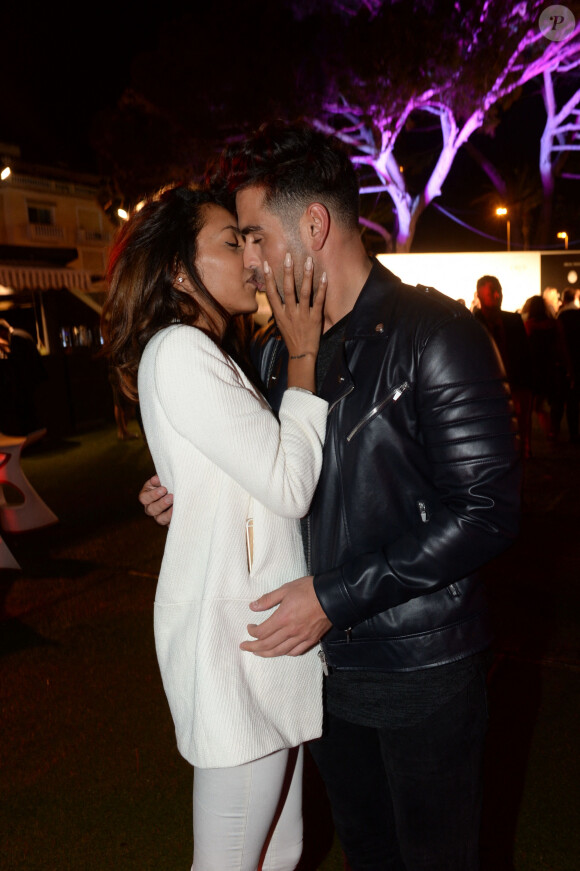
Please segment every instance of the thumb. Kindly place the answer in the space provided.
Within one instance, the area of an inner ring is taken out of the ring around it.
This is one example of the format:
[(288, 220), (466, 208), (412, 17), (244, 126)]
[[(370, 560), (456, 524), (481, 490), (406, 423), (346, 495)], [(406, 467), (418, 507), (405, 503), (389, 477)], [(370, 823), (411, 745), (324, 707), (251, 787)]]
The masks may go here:
[(282, 600), (281, 587), (280, 589), (267, 593), (263, 595), (255, 601), (251, 602), (249, 607), (253, 611), (264, 611), (272, 608), (279, 604)]

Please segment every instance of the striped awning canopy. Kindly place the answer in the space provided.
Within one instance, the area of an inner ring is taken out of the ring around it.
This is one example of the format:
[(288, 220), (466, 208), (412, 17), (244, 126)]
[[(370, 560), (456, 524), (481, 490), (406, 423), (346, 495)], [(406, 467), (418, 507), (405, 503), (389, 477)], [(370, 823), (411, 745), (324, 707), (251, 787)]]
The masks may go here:
[(63, 287), (72, 290), (90, 291), (92, 287), (90, 273), (86, 271), (65, 268), (59, 269), (25, 266), (0, 265), (0, 284), (4, 289), (21, 290), (49, 290)]

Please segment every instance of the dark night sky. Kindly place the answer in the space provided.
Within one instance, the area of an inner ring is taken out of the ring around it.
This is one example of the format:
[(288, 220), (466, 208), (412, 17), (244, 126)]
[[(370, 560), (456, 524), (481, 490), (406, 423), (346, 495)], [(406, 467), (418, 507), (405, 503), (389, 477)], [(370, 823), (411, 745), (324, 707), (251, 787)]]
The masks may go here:
[(96, 13), (83, 18), (82, 6), (50, 4), (31, 12), (29, 5), (18, 1), (2, 12), (2, 47), (0, 54), (0, 141), (21, 145), (23, 160), (70, 163), (77, 168), (90, 169), (94, 159), (88, 140), (88, 129), (95, 112), (115, 104), (129, 83), (132, 58), (144, 50), (155, 47), (162, 29), (167, 28), (186, 11), (191, 12), (192, 2), (167, 2), (156, 4), (154, 13), (147, 12), (144, 4), (129, 4), (101, 2), (94, 7)]
[[(132, 59), (143, 51), (156, 48), (161, 30), (173, 27), (181, 15), (192, 10), (192, 3), (166, 1), (155, 6), (153, 12), (143, 4), (102, 2), (86, 11), (81, 6), (53, 5), (33, 9), (20, 0), (2, 12), (2, 48), (0, 52), (0, 142), (20, 145), (22, 161), (98, 173), (98, 163), (88, 140), (91, 121), (97, 111), (115, 105), (129, 83)], [(413, 250), (433, 250), (447, 243), (451, 247), (478, 249), (501, 247), (503, 234), (493, 222), (484, 229), (499, 237), (497, 244), (462, 229), (434, 209), (429, 209), (419, 223)], [(437, 202), (458, 213), (468, 205), (464, 198), (479, 174), (469, 159), (460, 154)], [(529, 97), (515, 109), (519, 155), (525, 146), (537, 148), (537, 136), (521, 139), (521, 125), (528, 123), (542, 105)], [(475, 213), (466, 208), (465, 221), (483, 226)], [(486, 181), (479, 175), (478, 184)]]
[(96, 111), (115, 104), (130, 80), (131, 59), (142, 50), (155, 46), (161, 28), (183, 9), (186, 5), (167, 2), (159, 4), (155, 13), (148, 12), (145, 4), (126, 4), (121, 0), (117, 4), (104, 2), (93, 6), (48, 4), (44, 7), (17, 2), (2, 11), (2, 48), (0, 52), (0, 142), (20, 145), (23, 161), (67, 165), (72, 168), (91, 172), (96, 170), (95, 158), (88, 140), (91, 119)]

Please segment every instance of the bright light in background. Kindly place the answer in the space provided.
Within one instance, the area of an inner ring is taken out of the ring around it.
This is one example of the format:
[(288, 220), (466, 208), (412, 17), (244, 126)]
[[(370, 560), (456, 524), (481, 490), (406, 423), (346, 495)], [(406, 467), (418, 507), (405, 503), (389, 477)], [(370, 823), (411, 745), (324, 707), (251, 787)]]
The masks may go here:
[(259, 290), (256, 295), (258, 303), (258, 310), (253, 316), (254, 319), (260, 326), (266, 324), (272, 316), (272, 312), (266, 293)]
[[(506, 221), (507, 239), (507, 247), (508, 253), (511, 249), (511, 243), (510, 239), (511, 231), (511, 226), (509, 216)], [(505, 207), (497, 207), (494, 213), (498, 216), (508, 216), (508, 209)]]
[(0, 179), (3, 180), (7, 179), (11, 174), (11, 169), (9, 166), (5, 166), (1, 173), (0, 174)]
[(502, 309), (509, 311), (518, 311), (529, 297), (541, 293), (541, 251), (523, 251), (519, 252), (491, 252), (396, 254), (377, 256), (380, 262), (406, 283), (412, 285), (421, 284), (431, 286), (454, 299), (464, 299), (469, 309), (476, 290), (477, 280), (484, 275), (494, 275), (499, 279), (503, 290)]
[(564, 239), (564, 246), (567, 251), (568, 247), (568, 235), (566, 232), (562, 231), (557, 233), (557, 238), (562, 239)]
[(123, 220), (128, 220), (129, 216), (126, 210), (119, 208), (117, 211), (117, 215)]

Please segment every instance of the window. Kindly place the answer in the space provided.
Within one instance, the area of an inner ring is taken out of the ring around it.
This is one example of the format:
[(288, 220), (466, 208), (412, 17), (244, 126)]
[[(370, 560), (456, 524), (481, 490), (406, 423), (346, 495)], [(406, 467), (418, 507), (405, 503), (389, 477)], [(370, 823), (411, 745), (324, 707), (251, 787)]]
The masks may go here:
[(28, 219), (30, 224), (39, 224), (50, 225), (54, 224), (54, 205), (43, 203), (35, 203), (29, 202), (27, 207), (28, 209)]

